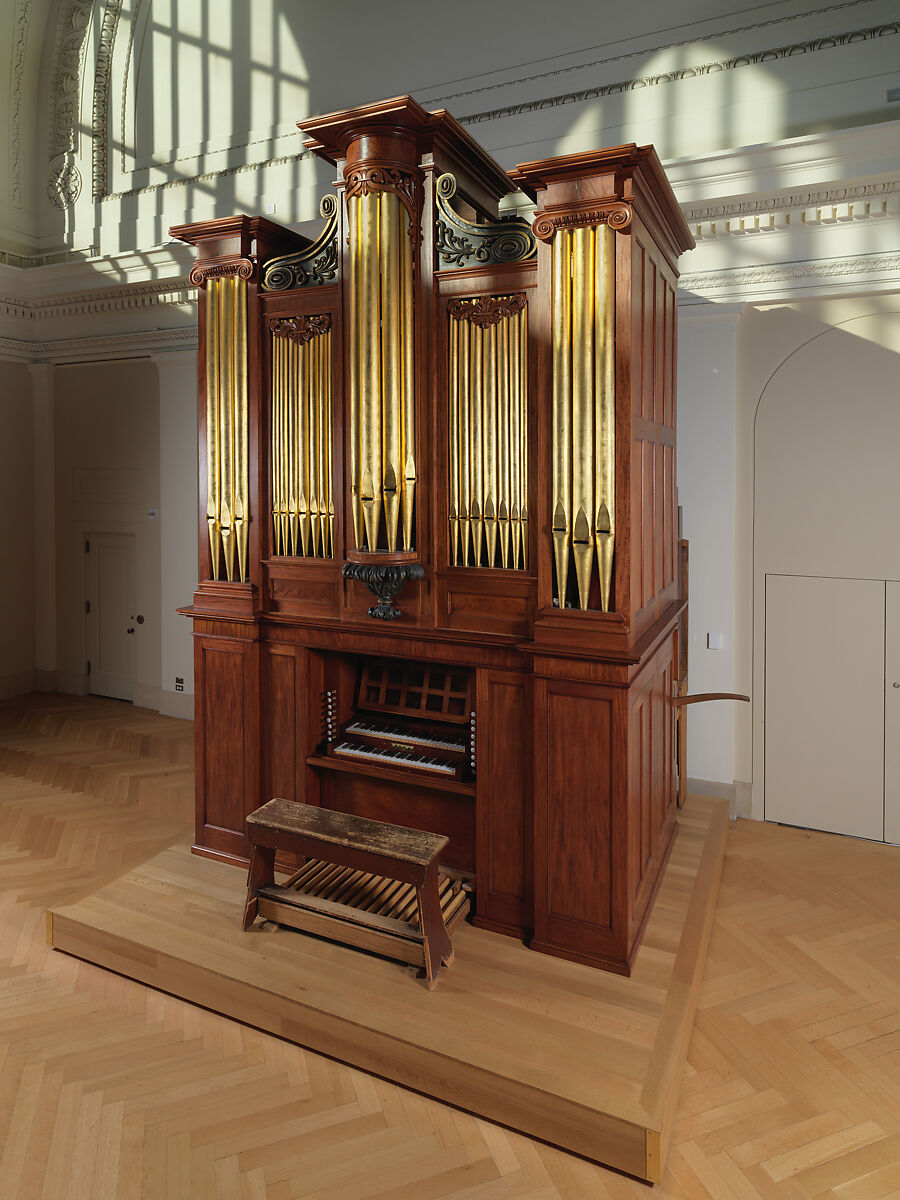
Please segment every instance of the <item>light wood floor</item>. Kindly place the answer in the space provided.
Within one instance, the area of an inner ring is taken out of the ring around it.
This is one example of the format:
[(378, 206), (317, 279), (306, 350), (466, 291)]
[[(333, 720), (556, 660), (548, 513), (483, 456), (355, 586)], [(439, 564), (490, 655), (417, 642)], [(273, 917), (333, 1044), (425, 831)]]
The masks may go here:
[[(39, 697), (0, 706), (0, 1196), (13, 1200), (241, 1197), (277, 1200), (585, 1200), (649, 1196), (646, 1186), (45, 948), (45, 911), (159, 851), (190, 825), (191, 726), (112, 702)], [(900, 1195), (900, 850), (740, 821), (732, 829), (695, 1027), (665, 1177), (655, 1196), (867, 1200)]]

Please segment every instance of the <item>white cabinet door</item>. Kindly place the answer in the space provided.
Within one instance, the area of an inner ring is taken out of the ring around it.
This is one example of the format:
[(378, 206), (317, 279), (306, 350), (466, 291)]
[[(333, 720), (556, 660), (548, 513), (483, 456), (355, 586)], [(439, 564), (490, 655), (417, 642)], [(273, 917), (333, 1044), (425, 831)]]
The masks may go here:
[[(766, 576), (765, 818), (783, 823), (877, 840), (884, 839), (884, 739), (885, 585), (883, 581), (772, 575)], [(900, 698), (900, 689), (889, 689)]]
[(884, 721), (885, 739), (884, 822), (884, 841), (894, 843), (900, 843), (900, 583), (889, 580), (886, 584), (885, 689)]

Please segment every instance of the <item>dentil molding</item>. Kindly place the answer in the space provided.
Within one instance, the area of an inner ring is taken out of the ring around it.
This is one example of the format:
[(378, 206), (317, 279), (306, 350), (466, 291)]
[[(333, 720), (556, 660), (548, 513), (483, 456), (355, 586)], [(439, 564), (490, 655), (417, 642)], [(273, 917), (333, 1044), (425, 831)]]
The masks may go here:
[(33, 363), (70, 363), (104, 361), (126, 358), (151, 357), (154, 352), (195, 350), (198, 344), (196, 328), (179, 329), (153, 330), (145, 332), (126, 333), (97, 337), (60, 339), (43, 342), (0, 337), (0, 358)]

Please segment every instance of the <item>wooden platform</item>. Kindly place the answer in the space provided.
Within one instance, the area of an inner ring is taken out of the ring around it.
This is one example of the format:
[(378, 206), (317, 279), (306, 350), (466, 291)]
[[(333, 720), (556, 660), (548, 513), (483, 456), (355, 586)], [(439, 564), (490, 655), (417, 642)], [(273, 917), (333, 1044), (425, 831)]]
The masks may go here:
[(243, 874), (232, 867), (191, 855), (187, 843), (172, 847), (77, 902), (48, 912), (49, 939), (54, 947), (651, 1182), (660, 1180), (693, 1020), (729, 821), (726, 803), (694, 797), (681, 815), (679, 834), (630, 980), (529, 951), (515, 941), (463, 925), (454, 934), (455, 964), (430, 994), (411, 968), (286, 930), (261, 925), (244, 935), (240, 928), (245, 893)]

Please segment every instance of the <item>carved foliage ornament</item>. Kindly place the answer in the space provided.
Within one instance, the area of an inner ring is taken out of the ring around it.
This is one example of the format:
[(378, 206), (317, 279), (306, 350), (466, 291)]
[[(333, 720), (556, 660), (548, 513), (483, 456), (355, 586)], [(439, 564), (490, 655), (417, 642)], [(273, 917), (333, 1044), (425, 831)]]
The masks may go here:
[(269, 327), (273, 336), (280, 337), (285, 337), (292, 342), (301, 344), (310, 342), (314, 337), (327, 333), (332, 324), (331, 313), (312, 315), (300, 315), (271, 321)]
[(351, 168), (345, 175), (347, 201), (355, 196), (361, 196), (376, 192), (388, 191), (396, 194), (406, 208), (411, 224), (411, 233), (418, 226), (417, 213), (417, 192), (415, 178), (410, 174), (392, 168), (373, 166)]
[(616, 202), (598, 207), (557, 214), (542, 214), (534, 222), (532, 228), (536, 237), (545, 242), (551, 240), (555, 233), (563, 229), (607, 224), (614, 230), (621, 231), (628, 227), (632, 218), (632, 209), (629, 203)]
[(467, 320), (483, 328), (499, 324), (502, 319), (516, 315), (525, 307), (526, 301), (524, 293), (517, 293), (512, 295), (464, 298), (451, 301), (448, 306), (449, 315), (458, 320)]
[(335, 196), (327, 193), (320, 205), (320, 213), (326, 220), (326, 225), (313, 244), (300, 252), (271, 259), (263, 266), (261, 286), (264, 290), (277, 291), (309, 286), (319, 286), (335, 278), (338, 270), (337, 203)]
[(52, 170), (47, 185), (47, 195), (52, 204), (59, 209), (65, 209), (71, 206), (77, 201), (82, 189), (82, 176), (77, 166), (72, 162), (64, 164), (57, 169)]
[(508, 217), (496, 222), (473, 223), (459, 216), (448, 203), (457, 191), (456, 178), (450, 173), (446, 173), (437, 180), (436, 190), (437, 210), (435, 242), (441, 265), (445, 267), (459, 267), (468, 265), (468, 259), (480, 264), (496, 264), (526, 260), (536, 255), (536, 241), (528, 222), (517, 217)]
[(254, 264), (251, 260), (237, 256), (219, 258), (207, 263), (196, 263), (192, 269), (189, 277), (192, 284), (199, 287), (205, 286), (207, 280), (235, 276), (248, 281), (254, 275)]

